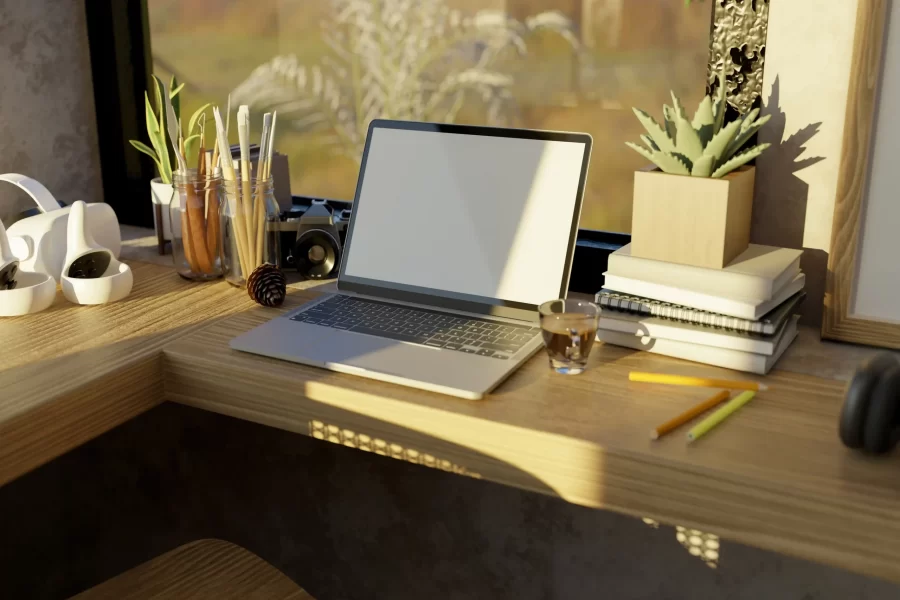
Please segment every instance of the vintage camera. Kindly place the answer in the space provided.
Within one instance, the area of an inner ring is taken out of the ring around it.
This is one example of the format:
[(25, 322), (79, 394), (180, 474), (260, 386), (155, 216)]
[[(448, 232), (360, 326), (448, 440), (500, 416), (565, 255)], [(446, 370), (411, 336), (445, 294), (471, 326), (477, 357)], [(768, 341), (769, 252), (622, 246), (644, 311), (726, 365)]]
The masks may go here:
[(308, 208), (294, 208), (281, 214), (281, 220), (279, 224), (281, 247), (281, 268), (296, 268), (300, 275), (307, 279), (325, 279), (337, 276), (351, 213), (350, 209), (336, 210), (325, 199), (314, 199)]

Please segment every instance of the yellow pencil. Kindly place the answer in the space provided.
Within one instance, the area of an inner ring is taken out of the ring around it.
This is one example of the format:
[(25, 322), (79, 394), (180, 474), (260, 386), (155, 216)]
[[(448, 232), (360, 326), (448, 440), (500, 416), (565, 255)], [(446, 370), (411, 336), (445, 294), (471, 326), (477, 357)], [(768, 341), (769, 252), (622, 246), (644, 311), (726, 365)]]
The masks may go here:
[(702, 421), (688, 432), (687, 437), (689, 442), (695, 441), (707, 433), (755, 397), (755, 392), (751, 391), (745, 391), (737, 396), (711, 415)]
[(672, 385), (721, 388), (735, 390), (764, 391), (769, 388), (765, 384), (749, 381), (704, 378), (665, 374), (641, 372), (630, 372), (629, 377), (629, 381)]
[(730, 394), (727, 390), (722, 390), (707, 400), (691, 408), (659, 426), (651, 432), (651, 439), (658, 439), (664, 435), (686, 423), (706, 411), (716, 406), (729, 398)]

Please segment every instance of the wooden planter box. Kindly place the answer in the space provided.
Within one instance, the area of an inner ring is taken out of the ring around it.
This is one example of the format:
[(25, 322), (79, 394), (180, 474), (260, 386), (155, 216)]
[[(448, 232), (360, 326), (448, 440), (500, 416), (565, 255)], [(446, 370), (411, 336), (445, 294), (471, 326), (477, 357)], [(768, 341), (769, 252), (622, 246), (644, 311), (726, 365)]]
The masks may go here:
[(710, 268), (723, 268), (746, 249), (749, 243), (755, 172), (755, 167), (743, 167), (719, 179), (703, 178), (669, 174), (656, 170), (635, 172), (631, 252), (633, 256)]

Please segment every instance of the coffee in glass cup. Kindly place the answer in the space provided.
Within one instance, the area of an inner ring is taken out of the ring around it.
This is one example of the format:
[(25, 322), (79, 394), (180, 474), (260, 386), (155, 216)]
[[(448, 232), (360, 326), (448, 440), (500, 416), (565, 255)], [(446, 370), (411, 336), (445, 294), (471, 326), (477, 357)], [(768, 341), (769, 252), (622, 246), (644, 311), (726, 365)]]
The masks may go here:
[(559, 374), (578, 374), (584, 371), (590, 351), (595, 340), (600, 312), (599, 306), (586, 300), (568, 299), (559, 299), (544, 303), (539, 307), (541, 328), (545, 347), (549, 357), (551, 367)]

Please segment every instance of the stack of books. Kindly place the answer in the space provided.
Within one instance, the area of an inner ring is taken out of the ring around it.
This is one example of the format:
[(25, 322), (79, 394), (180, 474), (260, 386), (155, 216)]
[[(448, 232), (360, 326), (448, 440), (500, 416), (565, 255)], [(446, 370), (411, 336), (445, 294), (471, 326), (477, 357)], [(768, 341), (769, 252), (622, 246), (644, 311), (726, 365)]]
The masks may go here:
[(801, 250), (752, 245), (724, 269), (712, 269), (636, 257), (630, 254), (630, 244), (610, 255), (603, 289), (596, 294), (596, 301), (602, 309), (597, 338), (603, 342), (737, 370), (761, 374), (767, 373), (797, 336), (797, 310), (804, 297), (805, 276), (800, 269)]

